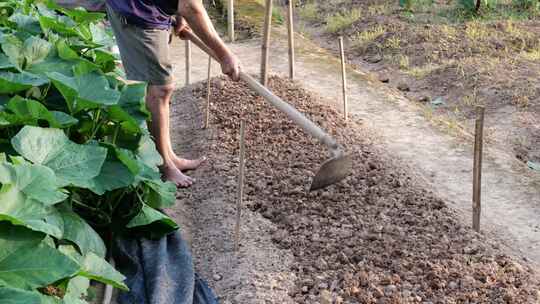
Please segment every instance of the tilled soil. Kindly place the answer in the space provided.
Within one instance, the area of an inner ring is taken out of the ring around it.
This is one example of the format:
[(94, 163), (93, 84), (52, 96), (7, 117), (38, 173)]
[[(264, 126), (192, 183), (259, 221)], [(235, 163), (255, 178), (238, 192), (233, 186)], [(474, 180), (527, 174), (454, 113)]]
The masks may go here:
[[(273, 242), (283, 249), (291, 250), (295, 261), (286, 263), (296, 278), (295, 287), (288, 288), (288, 294), (298, 303), (536, 303), (540, 300), (538, 276), (530, 267), (505, 254), (497, 243), (471, 231), (457, 220), (457, 215), (387, 155), (371, 142), (361, 125), (351, 122), (345, 123), (338, 113), (318, 98), (289, 81), (273, 77), (270, 82), (271, 89), (335, 136), (339, 142), (344, 144), (354, 159), (353, 173), (345, 180), (325, 190), (311, 193), (307, 191), (313, 173), (328, 155), (323, 147), (306, 135), (283, 115), (247, 89), (244, 84), (216, 78), (212, 82), (211, 124), (218, 144), (208, 147), (210, 156), (219, 156), (222, 163), (213, 166), (215, 175), (234, 181), (237, 173), (238, 133), (241, 118), (247, 122), (246, 136), (247, 158), (245, 203), (250, 210), (258, 212), (275, 224), (271, 232)], [(237, 187), (234, 182), (227, 182), (222, 193), (233, 203)], [(198, 84), (193, 91), (196, 97), (204, 99), (206, 84)]]

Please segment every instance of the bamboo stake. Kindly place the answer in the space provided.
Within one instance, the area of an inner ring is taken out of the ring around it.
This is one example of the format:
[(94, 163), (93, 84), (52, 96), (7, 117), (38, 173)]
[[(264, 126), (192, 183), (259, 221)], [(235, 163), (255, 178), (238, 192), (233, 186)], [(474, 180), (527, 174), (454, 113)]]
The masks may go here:
[(240, 236), (241, 214), (242, 205), (244, 190), (244, 170), (245, 162), (244, 164), (245, 150), (245, 122), (242, 118), (240, 128), (240, 150), (239, 161), (240, 159), (239, 168), (239, 173), (237, 191), (237, 211), (236, 216), (235, 239), (235, 251), (239, 251)]
[(481, 187), (482, 167), (483, 145), (483, 134), (484, 116), (485, 108), (481, 106), (476, 107), (477, 115), (475, 129), (475, 139), (474, 154), (473, 177), (473, 228), (476, 232), (480, 232), (481, 201)]
[(190, 84), (191, 82), (191, 56), (192, 58), (191, 49), (191, 42), (190, 40), (186, 40), (185, 43), (185, 57), (186, 55), (185, 62), (185, 71), (186, 73), (185, 78), (185, 82), (186, 86)]
[(290, 79), (294, 79), (295, 71), (295, 65), (294, 32), (294, 17), (293, 10), (294, 0), (288, 0), (288, 12), (287, 16), (288, 22), (288, 36), (289, 58), (289, 75)]
[(234, 16), (234, 0), (228, 0), (228, 11), (227, 9), (228, 15), (228, 34), (230, 42), (234, 42), (235, 40), (235, 35)]
[(348, 105), (347, 88), (347, 84), (346, 65), (346, 61), (344, 49), (343, 37), (341, 35), (339, 38), (339, 44), (341, 60), (342, 82), (343, 104), (344, 118), (347, 122), (348, 116)]
[(204, 127), (206, 130), (209, 126), (210, 107), (211, 95), (211, 70), (212, 58), (213, 57), (209, 56), (208, 63), (207, 92), (206, 105), (205, 118), (205, 122)]
[(269, 54), (268, 50), (270, 42), (270, 38), (272, 18), (273, 0), (266, 0), (265, 9), (266, 9), (265, 16), (265, 20), (263, 34), (262, 52), (261, 75), (261, 83), (266, 87), (268, 80), (268, 68)]

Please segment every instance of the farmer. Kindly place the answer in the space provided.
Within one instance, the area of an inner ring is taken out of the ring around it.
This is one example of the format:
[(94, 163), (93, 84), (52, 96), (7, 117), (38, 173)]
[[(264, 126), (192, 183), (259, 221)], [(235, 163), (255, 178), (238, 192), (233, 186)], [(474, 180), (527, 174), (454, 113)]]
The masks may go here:
[[(169, 125), (169, 106), (174, 88), (174, 81), (170, 56), (169, 40), (171, 28), (178, 37), (184, 38), (187, 31), (192, 31), (216, 53), (221, 64), (222, 72), (235, 81), (239, 80), (240, 64), (235, 55), (231, 52), (220, 38), (210, 20), (201, 0), (107, 0), (107, 10), (120, 52), (122, 62), (129, 80), (144, 81), (148, 83), (146, 102), (152, 117), (149, 128), (164, 162), (160, 169), (164, 178), (174, 183), (179, 187), (189, 187), (193, 184), (194, 180), (183, 173), (187, 170), (192, 170), (199, 167), (205, 158), (193, 160), (185, 159), (176, 155), (171, 144)], [(174, 24), (172, 15), (176, 14), (176, 21)]]

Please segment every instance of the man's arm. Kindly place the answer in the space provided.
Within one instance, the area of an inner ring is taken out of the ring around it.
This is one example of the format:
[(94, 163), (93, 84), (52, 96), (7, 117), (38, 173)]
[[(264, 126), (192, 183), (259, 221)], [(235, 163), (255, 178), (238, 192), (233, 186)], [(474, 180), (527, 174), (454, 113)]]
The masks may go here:
[(190, 30), (185, 28), (185, 25), (182, 25), (183, 19), (185, 20), (191, 29), (204, 43), (216, 53), (221, 64), (223, 73), (229, 76), (236, 81), (239, 79), (240, 66), (238, 60), (221, 39), (214, 27), (203, 5), (201, 0), (180, 0), (178, 7), (179, 20), (177, 20), (178, 24), (175, 29), (176, 34), (180, 36), (183, 30)]

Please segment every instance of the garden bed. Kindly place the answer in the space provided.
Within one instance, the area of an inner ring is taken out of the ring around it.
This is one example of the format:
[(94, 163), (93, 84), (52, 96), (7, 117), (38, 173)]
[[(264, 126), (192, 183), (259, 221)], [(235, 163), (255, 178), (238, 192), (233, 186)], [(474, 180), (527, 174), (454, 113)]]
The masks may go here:
[[(369, 132), (362, 126), (352, 122), (347, 123), (322, 100), (287, 80), (273, 77), (270, 82), (271, 89), (337, 137), (353, 155), (355, 165), (352, 175), (342, 182), (325, 190), (311, 193), (307, 191), (311, 178), (321, 162), (328, 156), (323, 147), (307, 136), (282, 114), (271, 107), (240, 83), (233, 83), (223, 79), (214, 79), (211, 109), (212, 138), (207, 147), (210, 158), (220, 160), (212, 165), (212, 173), (227, 182), (223, 185), (206, 186), (204, 190), (223, 195), (230, 208), (235, 204), (239, 119), (247, 121), (246, 138), (247, 155), (245, 204), (249, 209), (272, 222), (271, 237), (274, 244), (293, 255), (292, 263), (285, 263), (296, 279), (285, 291), (295, 303), (390, 303), (535, 303), (539, 299), (537, 274), (526, 264), (506, 254), (502, 245), (474, 232), (459, 221), (458, 216), (420, 182), (370, 140)], [(205, 84), (197, 84), (192, 92), (204, 101)], [(220, 189), (216, 193), (210, 187)]]

